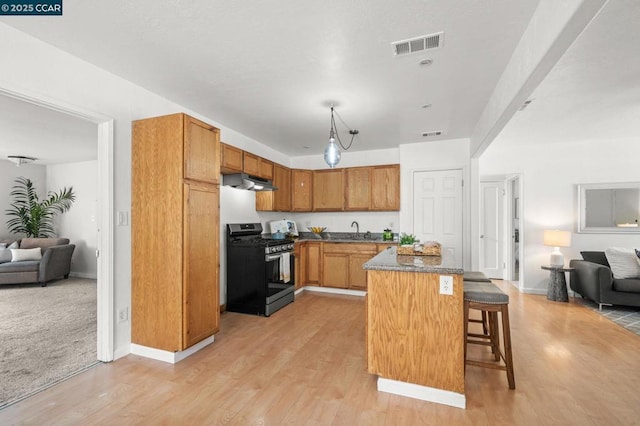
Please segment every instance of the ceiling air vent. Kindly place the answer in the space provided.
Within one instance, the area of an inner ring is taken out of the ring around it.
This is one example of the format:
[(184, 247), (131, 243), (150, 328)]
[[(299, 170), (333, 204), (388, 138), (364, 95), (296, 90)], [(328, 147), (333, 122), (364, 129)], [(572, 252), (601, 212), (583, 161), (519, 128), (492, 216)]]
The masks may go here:
[(427, 137), (438, 136), (442, 135), (442, 131), (434, 131), (430, 132), (423, 132), (422, 135), (423, 137)]
[(412, 39), (393, 42), (392, 44), (394, 51), (394, 55), (398, 56), (403, 55), (420, 52), (422, 51), (439, 48), (442, 46), (444, 32), (441, 32), (433, 34), (427, 35)]

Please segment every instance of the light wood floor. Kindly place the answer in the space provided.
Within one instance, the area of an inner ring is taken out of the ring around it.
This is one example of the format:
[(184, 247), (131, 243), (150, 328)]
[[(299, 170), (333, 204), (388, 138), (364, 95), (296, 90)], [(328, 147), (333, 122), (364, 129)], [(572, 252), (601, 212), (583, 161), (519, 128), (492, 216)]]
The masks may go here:
[[(176, 365), (171, 365), (130, 355), (110, 364), (101, 365), (0, 412), (0, 424), (194, 424), (389, 425), (448, 424), (491, 425), (630, 425), (640, 423), (640, 338), (574, 302), (567, 303), (549, 302), (544, 296), (522, 295), (510, 289), (507, 282), (497, 283), (511, 295), (510, 309), (515, 368), (516, 390), (508, 390), (505, 372), (474, 367), (467, 367), (466, 380), (467, 410), (376, 392), (376, 379), (366, 372), (364, 346), (364, 307), (363, 298), (309, 293), (300, 294), (294, 303), (268, 318), (231, 313), (223, 313), (220, 332), (215, 343)], [(472, 346), (469, 354), (484, 356), (488, 348)]]

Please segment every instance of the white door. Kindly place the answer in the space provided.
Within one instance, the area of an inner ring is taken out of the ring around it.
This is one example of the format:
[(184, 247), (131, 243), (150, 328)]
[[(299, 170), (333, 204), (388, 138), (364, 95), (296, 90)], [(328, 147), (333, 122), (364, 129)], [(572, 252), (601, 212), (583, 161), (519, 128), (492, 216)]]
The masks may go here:
[(459, 266), (463, 265), (463, 237), (462, 192), (462, 169), (453, 170), (418, 172), (414, 172), (414, 198), (413, 231), (421, 242), (430, 241), (436, 241), (440, 243), (444, 255), (451, 256)]
[(491, 278), (503, 279), (504, 266), (503, 253), (503, 203), (505, 191), (503, 181), (487, 181), (480, 183), (480, 238), (479, 251), (480, 271), (484, 273)]

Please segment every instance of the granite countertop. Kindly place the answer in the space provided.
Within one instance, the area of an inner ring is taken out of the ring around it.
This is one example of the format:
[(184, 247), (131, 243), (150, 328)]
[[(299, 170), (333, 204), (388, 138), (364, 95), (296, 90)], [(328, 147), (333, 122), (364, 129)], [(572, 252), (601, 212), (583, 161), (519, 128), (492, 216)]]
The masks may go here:
[(457, 264), (455, 259), (446, 256), (428, 256), (396, 255), (397, 247), (389, 247), (371, 259), (362, 266), (366, 270), (409, 272), (449, 274), (463, 274), (464, 271), (461, 265)]
[(370, 233), (370, 238), (365, 238), (365, 233), (361, 232), (359, 238), (354, 238), (352, 233), (342, 232), (328, 232), (322, 233), (322, 238), (311, 232), (300, 232), (296, 241), (301, 242), (320, 242), (343, 243), (367, 243), (390, 244), (397, 244), (397, 241), (384, 241), (382, 238), (382, 233)]

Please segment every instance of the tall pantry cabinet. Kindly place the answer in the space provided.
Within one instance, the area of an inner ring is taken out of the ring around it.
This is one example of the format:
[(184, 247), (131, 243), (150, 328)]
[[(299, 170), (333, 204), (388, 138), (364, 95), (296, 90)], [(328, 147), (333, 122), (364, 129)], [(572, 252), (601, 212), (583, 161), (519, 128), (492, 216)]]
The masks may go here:
[(184, 350), (219, 331), (219, 138), (219, 129), (184, 114), (175, 114), (141, 120), (133, 122), (132, 137), (132, 305), (131, 311), (132, 342), (138, 345), (173, 352)]

